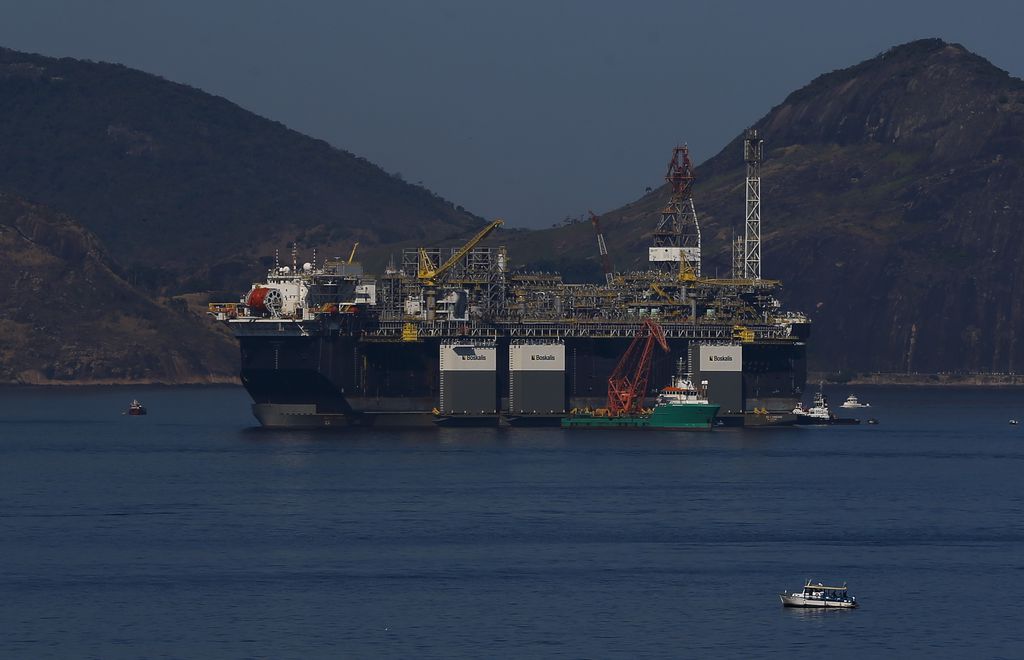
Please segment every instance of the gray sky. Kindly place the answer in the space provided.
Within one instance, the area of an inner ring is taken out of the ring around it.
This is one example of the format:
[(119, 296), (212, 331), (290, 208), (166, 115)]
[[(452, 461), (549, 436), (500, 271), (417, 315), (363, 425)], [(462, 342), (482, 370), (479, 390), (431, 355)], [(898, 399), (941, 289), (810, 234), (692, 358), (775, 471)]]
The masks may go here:
[(767, 0), (762, 2), (606, 1), (493, 2), (464, 0), (351, 2), (312, 0), (294, 2), (185, 0), (169, 2), (115, 1), (0, 0), (0, 46), (45, 54), (117, 62), (204, 89), (269, 118), (363, 156), (485, 217), (505, 217), (513, 226), (546, 226), (569, 215), (612, 209), (639, 196), (647, 185), (659, 184), (674, 143), (687, 141), (697, 162), (715, 154), (736, 133), (819, 74), (864, 60), (898, 43), (933, 36), (960, 43), (1018, 77), (1024, 72), (1020, 35), (1024, 6), (1014, 2)]

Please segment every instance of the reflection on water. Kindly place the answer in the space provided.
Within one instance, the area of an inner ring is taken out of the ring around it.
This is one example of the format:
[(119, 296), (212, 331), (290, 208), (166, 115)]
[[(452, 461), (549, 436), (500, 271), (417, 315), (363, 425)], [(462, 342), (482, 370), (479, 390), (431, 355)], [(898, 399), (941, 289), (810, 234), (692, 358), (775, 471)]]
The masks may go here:
[(787, 616), (793, 616), (812, 623), (819, 620), (823, 617), (831, 616), (836, 614), (847, 615), (854, 615), (862, 608), (858, 602), (858, 608), (812, 608), (782, 607)]

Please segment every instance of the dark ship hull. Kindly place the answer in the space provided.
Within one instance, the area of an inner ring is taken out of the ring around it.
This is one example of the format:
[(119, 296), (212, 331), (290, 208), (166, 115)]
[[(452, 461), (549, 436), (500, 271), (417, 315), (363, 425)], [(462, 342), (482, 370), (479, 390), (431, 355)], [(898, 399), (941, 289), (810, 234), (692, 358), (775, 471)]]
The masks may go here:
[[(253, 412), (263, 426), (321, 428), (343, 426), (554, 425), (572, 408), (600, 407), (606, 403), (608, 378), (630, 340), (629, 338), (573, 338), (524, 342), (510, 337), (492, 338), (436, 337), (414, 341), (377, 341), (358, 332), (314, 329), (308, 336), (240, 336), (242, 358), (241, 379), (254, 401)], [(697, 368), (697, 377), (710, 382), (711, 398), (722, 407), (719, 416), (726, 424), (755, 426), (793, 423), (790, 412), (799, 402), (806, 384), (805, 342), (794, 341), (736, 343), (728, 345), (741, 357), (731, 371), (703, 372)], [(651, 383), (669, 382), (678, 356), (690, 356), (701, 343), (692, 339), (669, 339), (671, 354), (659, 354), (653, 360)], [(522, 367), (513, 353), (521, 349), (557, 354), (542, 371)], [(464, 356), (453, 368), (441, 355), (462, 348), (480, 355)], [(482, 357), (483, 368), (468, 371), (462, 367), (466, 357)]]

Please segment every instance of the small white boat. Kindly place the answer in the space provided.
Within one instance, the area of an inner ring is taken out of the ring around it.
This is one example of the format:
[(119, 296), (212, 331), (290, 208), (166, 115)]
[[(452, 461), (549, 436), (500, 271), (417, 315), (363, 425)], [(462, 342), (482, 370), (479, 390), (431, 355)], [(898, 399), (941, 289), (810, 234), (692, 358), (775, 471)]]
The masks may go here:
[(870, 403), (863, 403), (859, 402), (858, 398), (855, 394), (850, 394), (844, 403), (839, 407), (846, 408), (863, 408), (870, 407)]
[(802, 591), (788, 594), (784, 593), (780, 594), (780, 598), (784, 607), (823, 608), (829, 608), (852, 609), (858, 606), (856, 597), (850, 596), (845, 581), (842, 586), (832, 586), (824, 585), (820, 582), (814, 583), (808, 579)]

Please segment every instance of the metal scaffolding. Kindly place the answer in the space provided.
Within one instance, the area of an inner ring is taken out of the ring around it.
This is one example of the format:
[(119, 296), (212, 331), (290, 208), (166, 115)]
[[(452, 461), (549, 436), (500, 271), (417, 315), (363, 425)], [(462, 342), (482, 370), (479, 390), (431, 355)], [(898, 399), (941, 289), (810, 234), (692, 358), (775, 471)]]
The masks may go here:
[[(761, 278), (760, 217), (760, 168), (764, 143), (754, 128), (744, 134), (744, 156), (747, 166), (745, 232), (732, 240), (732, 277), (724, 280), (700, 276), (700, 234), (692, 199), (694, 175), (686, 146), (675, 148), (666, 179), (672, 185), (672, 197), (655, 231), (649, 270), (613, 273), (597, 217), (592, 215), (605, 277), (603, 284), (566, 284), (558, 273), (510, 271), (505, 247), (478, 245), (502, 221), (494, 221), (462, 246), (406, 248), (396, 268), (393, 260), (377, 282), (363, 285), (359, 265), (338, 260), (310, 273), (295, 273), (313, 293), (314, 310), (303, 310), (304, 318), (318, 322), (318, 313), (336, 323), (352, 310), (334, 301), (358, 299), (361, 287), (374, 288), (375, 302), (366, 313), (352, 316), (351, 321), (370, 342), (408, 342), (440, 337), (513, 338), (630, 338), (647, 319), (656, 320), (669, 338), (727, 341), (799, 341), (792, 328), (808, 321), (803, 315), (782, 312), (776, 293), (780, 283)], [(237, 314), (237, 309), (225, 309), (224, 314)]]
[(744, 159), (747, 165), (745, 230), (744, 239), (744, 278), (761, 280), (761, 201), (760, 164), (763, 159), (763, 142), (757, 129), (746, 130), (744, 137)]
[(734, 236), (732, 244), (732, 268), (731, 270), (733, 279), (740, 279), (744, 278), (746, 274), (745, 263), (745, 241), (744, 236)]
[(701, 235), (692, 195), (692, 189), (695, 177), (687, 146), (683, 145), (674, 148), (665, 178), (671, 188), (671, 197), (653, 234), (652, 246), (649, 251), (649, 261), (669, 270), (681, 272), (693, 277), (701, 277)]

